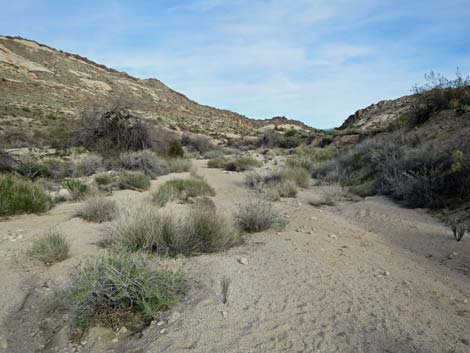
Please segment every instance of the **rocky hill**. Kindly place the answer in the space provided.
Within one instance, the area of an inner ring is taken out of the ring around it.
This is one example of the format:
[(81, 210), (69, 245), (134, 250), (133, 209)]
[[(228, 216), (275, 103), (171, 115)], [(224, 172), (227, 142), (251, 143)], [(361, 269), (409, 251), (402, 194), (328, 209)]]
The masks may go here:
[[(133, 103), (133, 109), (145, 118), (157, 121), (173, 129), (203, 133), (211, 135), (232, 134), (230, 135), (249, 134), (264, 126), (274, 122), (254, 120), (233, 112), (200, 105), (168, 87), (155, 78), (142, 80), (93, 62), (81, 56), (57, 50), (36, 42), (18, 37), (0, 36), (0, 117), (3, 128), (22, 130), (27, 126), (29, 130), (39, 131), (43, 127), (50, 124), (50, 118), (67, 120), (77, 116), (79, 112), (93, 102), (122, 97)], [(299, 122), (287, 120), (282, 122), (309, 128)]]

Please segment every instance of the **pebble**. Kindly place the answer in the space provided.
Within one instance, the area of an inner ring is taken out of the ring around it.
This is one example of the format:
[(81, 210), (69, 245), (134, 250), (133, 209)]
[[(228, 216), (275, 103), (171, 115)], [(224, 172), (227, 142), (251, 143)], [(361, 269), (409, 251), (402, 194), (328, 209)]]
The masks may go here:
[(221, 313), (223, 317), (223, 318), (227, 318), (228, 314), (228, 312), (226, 311), (222, 311)]
[(332, 239), (337, 239), (337, 235), (333, 234), (329, 234), (329, 237)]
[(166, 331), (166, 330), (164, 327), (161, 331), (160, 329), (160, 334), (164, 334)]
[(448, 255), (448, 259), (452, 259), (459, 254), (456, 252), (454, 252)]
[(159, 321), (158, 323), (157, 321), (157, 326), (161, 326), (165, 324), (165, 322), (163, 321)]
[(459, 341), (461, 341), (461, 343), (467, 346), (470, 344), (468, 340), (464, 338), (463, 338)]
[(118, 338), (115, 338), (111, 340), (111, 342), (116, 343), (118, 342)]
[(118, 330), (117, 334), (122, 335), (126, 334), (128, 331), (128, 329), (124, 326), (123, 326)]
[(248, 261), (245, 257), (241, 257), (243, 258), (238, 259), (238, 262), (243, 265), (245, 266), (248, 265)]

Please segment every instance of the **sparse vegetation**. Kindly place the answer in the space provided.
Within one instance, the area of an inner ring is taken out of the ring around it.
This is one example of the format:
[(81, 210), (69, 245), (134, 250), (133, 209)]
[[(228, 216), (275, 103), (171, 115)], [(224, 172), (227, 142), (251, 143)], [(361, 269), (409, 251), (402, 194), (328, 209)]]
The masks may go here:
[(76, 167), (76, 175), (81, 176), (89, 176), (96, 173), (104, 170), (103, 159), (101, 156), (94, 154), (86, 154), (76, 161), (75, 165)]
[(77, 217), (78, 216), (85, 220), (89, 222), (93, 222), (98, 223), (110, 221), (115, 218), (118, 213), (118, 207), (116, 201), (105, 198), (101, 196), (95, 196), (90, 198), (86, 199), (84, 204), (77, 213)]
[(69, 191), (71, 195), (73, 200), (81, 200), (88, 196), (91, 192), (90, 186), (84, 183), (79, 179), (68, 179), (63, 182), (64, 187)]
[(173, 158), (168, 160), (169, 170), (172, 173), (178, 173), (187, 172), (191, 170), (192, 164), (190, 160), (189, 159), (181, 158)]
[(241, 230), (250, 233), (260, 232), (275, 227), (281, 227), (285, 225), (284, 221), (277, 211), (273, 207), (273, 205), (269, 202), (261, 200), (251, 200), (242, 205), (239, 205), (239, 208), (236, 217), (237, 222)]
[(168, 181), (160, 187), (157, 191), (153, 193), (153, 202), (162, 208), (166, 203), (176, 199), (187, 202), (189, 198), (194, 198), (200, 196), (215, 196), (215, 191), (204, 179), (190, 178), (188, 179), (173, 179)]
[(72, 279), (71, 296), (75, 306), (74, 323), (77, 330), (83, 332), (92, 325), (97, 324), (113, 327), (129, 324), (135, 316), (149, 324), (157, 312), (171, 307), (185, 296), (187, 289), (186, 279), (182, 273), (153, 269), (150, 262), (141, 254), (131, 254), (124, 252), (113, 252), (101, 255), (87, 262)]
[(121, 171), (119, 175), (119, 179), (120, 185), (122, 189), (130, 188), (131, 189), (144, 190), (148, 190), (151, 185), (151, 180), (149, 176), (142, 172), (138, 171)]
[(108, 173), (102, 173), (97, 175), (96, 175), (94, 179), (97, 184), (100, 185), (108, 185), (114, 182), (115, 182), (116, 178), (112, 175)]
[(62, 261), (68, 257), (70, 246), (64, 235), (62, 231), (56, 228), (54, 228), (49, 230), (46, 234), (34, 239), (31, 247), (28, 251), (28, 255), (33, 258), (37, 260), (41, 261), (47, 264), (51, 264)]
[(120, 167), (127, 170), (134, 171), (140, 171), (144, 173), (152, 178), (162, 175), (168, 174), (171, 171), (166, 160), (157, 156), (154, 152), (147, 150), (143, 151), (127, 152), (120, 154)]
[(217, 157), (208, 161), (208, 168), (220, 168), (224, 169), (228, 171), (235, 171), (240, 172), (253, 169), (257, 167), (261, 166), (261, 162), (258, 161), (254, 158), (250, 156), (243, 156), (233, 157), (224, 156), (220, 157)]
[(29, 181), (20, 179), (10, 174), (0, 174), (0, 216), (6, 216), (23, 213), (38, 213), (47, 211), (50, 206), (50, 200), (43, 187), (36, 183)]

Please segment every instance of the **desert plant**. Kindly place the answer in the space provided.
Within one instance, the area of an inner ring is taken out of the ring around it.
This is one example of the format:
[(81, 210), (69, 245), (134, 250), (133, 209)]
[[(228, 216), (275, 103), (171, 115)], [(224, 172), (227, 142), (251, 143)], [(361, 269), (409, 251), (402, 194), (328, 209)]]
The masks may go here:
[(168, 239), (173, 239), (177, 231), (176, 226), (176, 220), (170, 215), (159, 213), (153, 206), (142, 206), (136, 209), (127, 210), (122, 212), (119, 217), (111, 226), (111, 238), (113, 242), (122, 247), (129, 250), (134, 251), (142, 250), (155, 252), (160, 254), (164, 254), (168, 253)]
[(229, 220), (225, 217), (216, 213), (212, 210), (202, 209), (192, 209), (181, 223), (181, 228), (179, 232), (173, 234), (176, 236), (170, 240), (168, 244), (170, 249), (170, 253), (174, 255), (178, 254), (191, 255), (202, 253), (209, 253), (224, 250), (240, 243), (241, 239), (238, 231)]
[(163, 207), (168, 202), (177, 199), (182, 201), (186, 201), (190, 198), (194, 198), (200, 196), (215, 196), (215, 190), (203, 179), (190, 178), (188, 179), (173, 179), (166, 182), (155, 192), (153, 194), (153, 200), (158, 206)]
[(172, 157), (173, 158), (180, 158), (184, 156), (184, 151), (182, 146), (180, 142), (176, 141), (172, 141), (174, 142), (171, 142), (168, 148), (168, 156)]
[(301, 167), (299, 167), (292, 166), (284, 169), (283, 172), (285, 175), (285, 179), (293, 181), (298, 186), (302, 188), (308, 188), (310, 183), (310, 177), (309, 173), (305, 168)]
[(83, 199), (91, 193), (91, 190), (89, 186), (81, 181), (80, 179), (68, 179), (63, 182), (63, 186), (69, 191), (71, 195), (73, 200), (79, 200)]
[(209, 151), (214, 149), (214, 145), (206, 136), (193, 134), (185, 134), (183, 137), (181, 142), (183, 146), (185, 146), (191, 150), (194, 151), (198, 152), (202, 154)]
[(168, 159), (169, 171), (172, 173), (178, 173), (187, 172), (191, 170), (192, 164), (190, 160), (189, 159), (181, 158), (170, 158), (172, 159)]
[(241, 156), (230, 160), (225, 164), (224, 169), (228, 171), (235, 171), (240, 172), (253, 169), (260, 166), (261, 162), (258, 161), (254, 158), (250, 156)]
[(23, 213), (38, 213), (47, 211), (50, 206), (50, 200), (43, 187), (36, 183), (30, 181), (22, 180), (10, 174), (0, 174), (0, 216), (6, 216)]
[(216, 207), (216, 206), (214, 202), (210, 197), (206, 196), (202, 196), (200, 197), (196, 197), (194, 201), (194, 207), (202, 209), (210, 209), (214, 210)]
[(36, 160), (29, 156), (22, 156), (18, 161), (16, 171), (20, 175), (33, 180), (40, 177), (50, 177), (51, 173), (47, 165)]
[(251, 200), (239, 206), (238, 210), (235, 217), (241, 230), (250, 233), (260, 232), (275, 227), (281, 227), (286, 224), (278, 213), (273, 207), (271, 203), (263, 200), (254, 200)]
[(207, 163), (208, 168), (225, 168), (226, 165), (233, 160), (231, 157), (225, 156), (221, 155), (223, 156), (217, 156), (210, 159)]
[(119, 182), (122, 189), (131, 188), (129, 189), (145, 190), (149, 189), (151, 185), (151, 180), (149, 176), (142, 172), (138, 171), (121, 171), (119, 174)]
[(0, 148), (0, 173), (2, 173), (13, 172), (17, 167), (17, 161), (7, 152)]
[(39, 237), (34, 239), (31, 247), (28, 251), (28, 255), (33, 258), (41, 261), (47, 264), (50, 264), (62, 261), (68, 257), (70, 246), (64, 235), (62, 231), (56, 228), (53, 228), (43, 235)]
[(74, 305), (74, 320), (75, 328), (82, 332), (92, 325), (97, 324), (114, 327), (126, 324), (136, 315), (148, 325), (158, 311), (167, 309), (175, 304), (185, 296), (187, 289), (186, 279), (182, 273), (163, 270), (153, 270), (150, 261), (140, 254), (131, 254), (124, 252), (112, 252), (103, 254), (85, 263), (73, 278), (70, 292)]
[(457, 241), (461, 241), (461, 240), (467, 231), (470, 231), (470, 224), (466, 222), (463, 222), (459, 219), (455, 217), (451, 217), (453, 218), (450, 218), (448, 223), (452, 230), (454, 237)]
[(289, 198), (294, 198), (296, 197), (298, 192), (296, 184), (292, 181), (291, 180), (287, 180), (277, 185), (274, 189), (279, 195), (280, 197)]
[(96, 175), (94, 179), (97, 184), (100, 185), (108, 185), (114, 182), (116, 179), (113, 175), (106, 173), (103, 173)]
[(86, 199), (84, 205), (77, 211), (77, 216), (89, 222), (101, 223), (102, 222), (111, 221), (118, 213), (118, 207), (116, 201), (107, 199), (101, 196), (96, 196)]
[(127, 170), (136, 171), (141, 171), (153, 178), (162, 175), (168, 174), (170, 170), (167, 162), (165, 159), (158, 157), (154, 152), (147, 150), (142, 151), (128, 152), (120, 154), (120, 167)]
[(94, 154), (87, 154), (76, 160), (75, 163), (76, 169), (75, 176), (89, 176), (98, 172), (104, 170), (103, 162), (103, 158), (101, 156)]
[(225, 276), (221, 279), (220, 283), (221, 285), (221, 299), (223, 304), (227, 304), (228, 302), (228, 301), (230, 290), (231, 279)]

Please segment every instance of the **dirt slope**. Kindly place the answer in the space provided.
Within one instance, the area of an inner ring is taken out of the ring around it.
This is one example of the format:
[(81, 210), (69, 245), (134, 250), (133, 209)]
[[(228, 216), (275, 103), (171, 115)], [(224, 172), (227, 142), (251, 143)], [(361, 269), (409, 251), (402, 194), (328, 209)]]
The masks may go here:
[[(64, 286), (73, 267), (86, 256), (100, 251), (94, 244), (106, 228), (106, 224), (93, 225), (71, 217), (78, 204), (63, 204), (42, 216), (18, 216), (0, 224), (0, 274), (3, 280), (2, 307), (1, 319), (6, 319), (1, 333), (4, 352), (31, 352), (43, 345), (42, 352), (104, 352), (112, 349), (116, 352), (349, 352), (437, 353), (470, 351), (470, 283), (468, 275), (460, 267), (469, 268), (470, 238), (458, 243), (453, 240), (449, 230), (420, 211), (404, 210), (382, 198), (372, 198), (356, 203), (341, 203), (339, 207), (313, 208), (307, 201), (321, 191), (318, 186), (301, 192), (297, 200), (285, 200), (277, 204), (289, 221), (287, 228), (280, 232), (272, 230), (248, 237), (247, 243), (224, 253), (169, 261), (174, 268), (183, 268), (191, 279), (192, 288), (187, 300), (163, 315), (140, 336), (122, 337), (104, 329), (94, 329), (79, 347), (69, 346), (59, 325), (54, 329), (41, 315), (40, 304), (54, 286)], [(48, 268), (33, 263), (22, 254), (33, 238), (53, 224), (60, 224), (72, 242), (72, 258)], [(215, 201), (219, 210), (231, 213), (237, 205), (253, 195), (243, 185), (243, 175), (204, 168), (205, 161), (197, 161), (201, 172), (217, 192)], [(112, 195), (122, 206), (144, 202), (149, 194), (123, 191)], [(220, 280), (224, 275), (231, 279), (228, 305), (220, 301)], [(446, 256), (449, 251), (459, 253), (462, 257), (458, 268), (451, 266), (452, 260), (441, 262), (434, 260)], [(172, 174), (152, 183), (153, 187), (174, 176)], [(248, 260), (246, 265), (239, 263), (241, 258)]]

